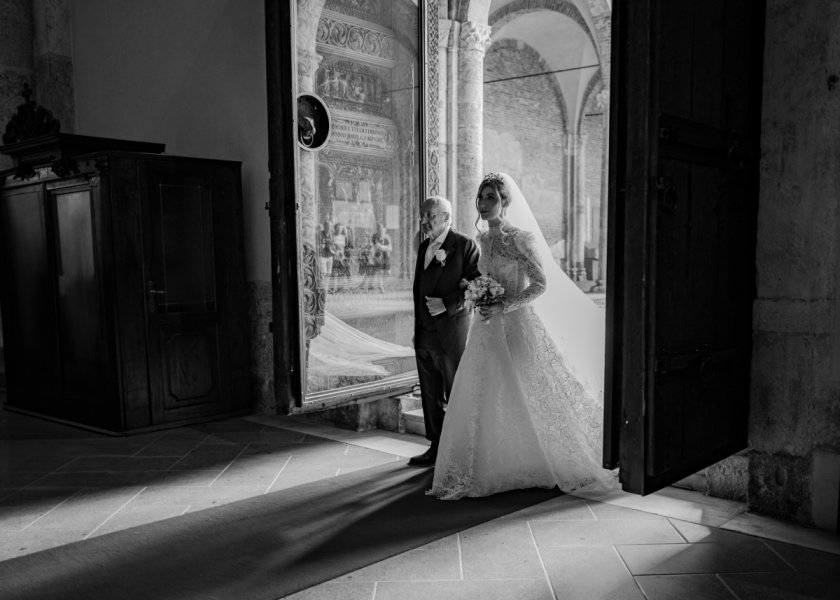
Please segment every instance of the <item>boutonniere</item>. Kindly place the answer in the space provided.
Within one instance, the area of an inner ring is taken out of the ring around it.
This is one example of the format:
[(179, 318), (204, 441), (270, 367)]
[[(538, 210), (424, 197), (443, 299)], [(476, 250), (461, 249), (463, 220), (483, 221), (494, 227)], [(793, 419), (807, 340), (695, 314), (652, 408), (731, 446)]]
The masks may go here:
[(442, 249), (438, 249), (434, 255), (435, 259), (440, 263), (443, 268), (446, 262), (447, 252)]

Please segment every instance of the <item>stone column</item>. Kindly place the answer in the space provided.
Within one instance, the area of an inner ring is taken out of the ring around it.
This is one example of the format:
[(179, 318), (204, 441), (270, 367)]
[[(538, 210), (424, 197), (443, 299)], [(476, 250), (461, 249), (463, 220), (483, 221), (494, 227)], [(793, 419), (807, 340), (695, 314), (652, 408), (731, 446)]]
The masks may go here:
[(603, 157), (600, 201), (601, 207), (599, 221), (599, 235), (597, 273), (593, 273), (595, 284), (591, 291), (596, 292), (606, 292), (606, 286), (608, 262), (607, 241), (608, 215), (608, 200), (609, 178), (608, 170), (609, 158), (609, 89), (605, 88), (596, 96), (596, 107), (602, 111), (604, 116)]
[(458, 195), (457, 190), (458, 99), (459, 85), (458, 78), (459, 44), (461, 25), (459, 21), (447, 19), (439, 19), (438, 53), (439, 67), (439, 93), (438, 122), (444, 126), (440, 132), (439, 147), (440, 158), (439, 167), (440, 194), (454, 201)]
[(75, 133), (75, 99), (70, 26), (70, 12), (68, 0), (32, 0), (32, 8), (34, 32), (35, 100), (49, 110), (61, 122), (61, 133)]
[(567, 261), (567, 275), (575, 281), (581, 280), (585, 271), (584, 265), (585, 221), (585, 206), (583, 194), (583, 142), (581, 134), (567, 134), (566, 138), (567, 194), (566, 212), (567, 220), (567, 239), (566, 243)]
[[(33, 37), (32, 4), (31, 0), (0, 0), (0, 63), (0, 136), (5, 130), (6, 124), (24, 100), (21, 94), (25, 82), (34, 88)], [(13, 167), (11, 158), (0, 154), (0, 170)]]
[(482, 143), (483, 139), (483, 93), (484, 55), (490, 44), (491, 29), (488, 25), (472, 22), (465, 22), (461, 24), (460, 41), (460, 51), (458, 61), (460, 86), (458, 91), (457, 198), (451, 198), (455, 208), (455, 226), (462, 231), (471, 233), (476, 218), (474, 203), (478, 185), (483, 175)]

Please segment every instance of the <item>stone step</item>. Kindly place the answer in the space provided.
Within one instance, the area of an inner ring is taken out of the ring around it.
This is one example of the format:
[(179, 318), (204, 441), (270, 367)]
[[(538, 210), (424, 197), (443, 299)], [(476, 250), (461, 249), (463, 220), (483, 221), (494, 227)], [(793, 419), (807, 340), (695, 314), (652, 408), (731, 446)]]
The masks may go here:
[(417, 434), (425, 437), (425, 428), (422, 408), (416, 409), (404, 412), (405, 426), (405, 432)]

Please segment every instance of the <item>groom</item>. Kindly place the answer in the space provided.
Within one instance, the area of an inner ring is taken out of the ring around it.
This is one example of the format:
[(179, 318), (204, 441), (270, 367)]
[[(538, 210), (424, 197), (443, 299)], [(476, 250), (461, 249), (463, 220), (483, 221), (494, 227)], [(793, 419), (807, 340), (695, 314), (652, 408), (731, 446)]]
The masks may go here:
[(470, 323), (468, 311), (463, 308), (464, 291), (461, 287), (462, 279), (471, 280), (479, 276), (478, 265), (479, 251), (474, 239), (451, 229), (452, 207), (448, 199), (434, 195), (423, 202), (420, 212), (421, 230), (426, 239), (419, 245), (413, 289), (415, 322), (414, 343), (424, 416), (426, 436), (432, 444), (426, 452), (409, 460), (409, 465), (429, 465), (435, 462), (444, 416), (444, 406), (448, 400), (455, 374), (465, 346)]

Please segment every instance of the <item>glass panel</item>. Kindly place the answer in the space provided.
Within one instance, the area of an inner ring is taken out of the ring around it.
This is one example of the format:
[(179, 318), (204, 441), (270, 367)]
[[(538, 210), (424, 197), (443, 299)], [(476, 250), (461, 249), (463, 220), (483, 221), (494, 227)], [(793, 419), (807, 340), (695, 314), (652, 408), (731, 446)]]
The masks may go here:
[(514, 176), (534, 212), (559, 265), (599, 306), (605, 304), (608, 108), (609, 92), (604, 73), (609, 71), (609, 14), (594, 15), (586, 13), (590, 4), (578, 3), (546, 8), (517, 7), (506, 2), (494, 1), (490, 5), (489, 24), (493, 31), (484, 59), (483, 164), (485, 172), (502, 171)]
[(159, 229), (154, 260), (157, 280), (149, 281), (147, 293), (154, 296), (153, 300), (157, 312), (169, 313), (202, 310), (213, 310), (215, 298), (212, 253), (212, 216), (210, 195), (200, 186), (160, 185), (158, 209)]
[(298, 0), (298, 92), (306, 98), (299, 102), (299, 238), (302, 258), (307, 377), (305, 395), (377, 381), (416, 370), (412, 346), (413, 326), (412, 282), (418, 222), (416, 215), (420, 199), (421, 116), (419, 67), (420, 9), (416, 0)]

